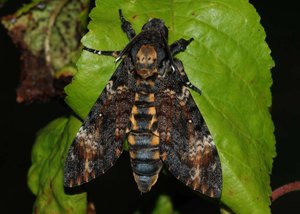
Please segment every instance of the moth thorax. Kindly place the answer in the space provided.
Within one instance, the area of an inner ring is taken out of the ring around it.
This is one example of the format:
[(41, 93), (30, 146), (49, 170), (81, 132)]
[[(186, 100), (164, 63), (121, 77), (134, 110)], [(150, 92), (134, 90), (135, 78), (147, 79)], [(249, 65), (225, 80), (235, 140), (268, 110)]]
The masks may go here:
[(136, 55), (136, 71), (138, 75), (144, 79), (148, 78), (148, 77), (152, 76), (157, 73), (157, 53), (154, 47), (148, 44), (144, 45), (142, 45)]

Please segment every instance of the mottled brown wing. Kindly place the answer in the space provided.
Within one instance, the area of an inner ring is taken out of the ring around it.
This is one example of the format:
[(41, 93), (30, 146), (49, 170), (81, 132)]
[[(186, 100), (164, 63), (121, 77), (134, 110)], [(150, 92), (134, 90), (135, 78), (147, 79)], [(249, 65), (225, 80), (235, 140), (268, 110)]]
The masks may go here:
[(134, 93), (131, 87), (134, 87), (134, 83), (132, 75), (128, 72), (125, 66), (122, 63), (117, 69), (104, 90), (96, 102), (82, 126), (79, 130), (75, 139), (69, 151), (65, 162), (64, 173), (64, 185), (70, 187), (80, 185), (93, 179), (100, 174), (102, 174), (112, 166), (123, 151), (123, 145), (126, 134), (126, 130), (130, 124), (129, 119), (134, 98)]
[(157, 92), (155, 95), (155, 99), (157, 112), (158, 128), (160, 139), (160, 147), (162, 159), (169, 170), (175, 177), (191, 188), (209, 197), (215, 198), (219, 198), (221, 194), (222, 184), (222, 171), (219, 157), (211, 135), (204, 120), (191, 95), (187, 87), (183, 84), (182, 79), (187, 79), (182, 67), (179, 72), (167, 73), (164, 77), (160, 77), (157, 82)]

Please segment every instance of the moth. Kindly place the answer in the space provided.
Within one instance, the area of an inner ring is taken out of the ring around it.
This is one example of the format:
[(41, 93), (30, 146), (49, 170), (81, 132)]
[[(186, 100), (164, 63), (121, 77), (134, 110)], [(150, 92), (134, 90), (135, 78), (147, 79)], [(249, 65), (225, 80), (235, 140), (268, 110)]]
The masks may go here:
[(87, 47), (83, 49), (94, 54), (116, 57), (116, 62), (121, 61), (119, 65), (96, 102), (79, 130), (66, 158), (64, 170), (64, 185), (68, 187), (76, 186), (88, 182), (112, 167), (122, 152), (125, 139), (127, 137), (133, 176), (141, 193), (148, 192), (155, 183), (164, 164), (173, 175), (192, 189), (212, 198), (220, 198), (222, 186), (222, 173), (220, 160), (210, 132), (190, 93), (189, 88), (201, 94), (201, 91), (190, 82), (184, 70), (182, 62), (174, 57), (177, 53), (185, 51), (193, 39), (180, 39), (168, 46), (168, 29), (165, 25), (163, 20), (155, 18), (149, 20), (142, 28), (141, 32), (137, 36), (130, 22), (126, 20), (119, 9), (122, 30), (126, 33), (130, 41), (122, 51), (105, 51), (95, 50)]

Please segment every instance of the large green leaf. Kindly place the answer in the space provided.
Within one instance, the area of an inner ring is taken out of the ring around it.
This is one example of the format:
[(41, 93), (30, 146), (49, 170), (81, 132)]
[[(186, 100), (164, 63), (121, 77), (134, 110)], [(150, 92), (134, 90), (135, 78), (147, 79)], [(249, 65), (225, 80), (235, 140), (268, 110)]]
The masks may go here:
[[(142, 26), (150, 17), (157, 17), (164, 20), (169, 29), (169, 43), (182, 37), (186, 39), (193, 37), (195, 39), (183, 54), (182, 52), (178, 57), (183, 61), (187, 73), (191, 81), (204, 92), (202, 96), (192, 93), (213, 135), (221, 159), (223, 174), (223, 189), (221, 201), (235, 213), (269, 213), (270, 179), (269, 175), (272, 167), (272, 159), (275, 155), (274, 127), (268, 109), (271, 104), (270, 87), (272, 83), (270, 69), (274, 64), (270, 56), (270, 51), (265, 41), (265, 32), (259, 22), (260, 18), (253, 7), (245, 0), (220, 0), (212, 1), (196, 0), (160, 1), (156, 0), (148, 1), (120, 1), (98, 0), (90, 16), (92, 20), (89, 25), (89, 32), (82, 40), (83, 44), (88, 47), (101, 50), (121, 50), (127, 44), (127, 37), (121, 32), (117, 9), (121, 8), (125, 17), (130, 20), (138, 33)], [(79, 116), (84, 118), (105, 86), (116, 67), (113, 58), (94, 55), (88, 52), (83, 52), (77, 64), (79, 71), (72, 83), (66, 88), (67, 96), (66, 101)]]
[(73, 117), (69, 118), (60, 118), (53, 121), (39, 132), (32, 152), (32, 165), (28, 174), (28, 185), (31, 190), (37, 197), (34, 206), (34, 213), (78, 213), (86, 213), (87, 209), (87, 202), (86, 193), (83, 193), (75, 195), (71, 195), (65, 194), (63, 184), (63, 169), (65, 157), (69, 147), (80, 125), (80, 121)]

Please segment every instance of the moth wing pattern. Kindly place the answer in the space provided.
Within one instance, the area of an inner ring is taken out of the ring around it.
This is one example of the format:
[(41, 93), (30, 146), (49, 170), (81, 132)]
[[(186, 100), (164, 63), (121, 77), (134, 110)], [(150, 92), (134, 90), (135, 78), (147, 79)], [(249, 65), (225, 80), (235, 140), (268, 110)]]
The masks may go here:
[(124, 140), (126, 136), (126, 129), (128, 129), (131, 110), (134, 99), (134, 93), (129, 87), (134, 84), (132, 75), (128, 72), (124, 62), (122, 62), (117, 69), (89, 113), (72, 144), (66, 158), (64, 170), (64, 185), (70, 187), (80, 185), (89, 181), (108, 170), (122, 153)]
[(158, 79), (158, 92), (155, 96), (157, 113), (158, 126), (158, 130), (160, 138), (160, 143), (161, 157), (168, 169), (176, 178), (184, 183), (191, 188), (209, 197), (215, 198), (219, 198), (221, 194), (222, 182), (222, 174), (220, 160), (211, 135), (204, 120), (191, 95), (189, 90), (182, 80), (188, 80), (183, 68), (182, 64), (179, 60), (175, 59), (174, 60), (180, 72), (170, 72), (166, 71), (164, 76)]

